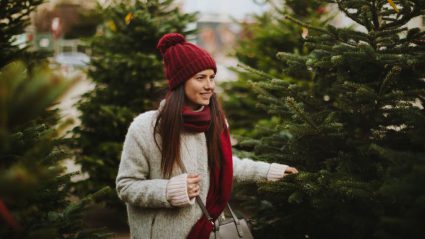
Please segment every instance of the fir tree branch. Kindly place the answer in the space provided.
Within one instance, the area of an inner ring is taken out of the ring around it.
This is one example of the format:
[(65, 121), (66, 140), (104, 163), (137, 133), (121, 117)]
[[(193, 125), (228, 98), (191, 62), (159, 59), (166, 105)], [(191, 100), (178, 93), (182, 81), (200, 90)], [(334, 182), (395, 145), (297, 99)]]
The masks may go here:
[(397, 47), (390, 49), (381, 50), (380, 52), (382, 53), (391, 54), (402, 54), (406, 55), (410, 54), (414, 54), (416, 53), (425, 51), (425, 47), (420, 46), (416, 47), (413, 47), (407, 46), (405, 47)]
[(344, 12), (344, 14), (355, 22), (363, 26), (364, 24), (358, 17), (356, 14), (351, 14), (353, 13), (348, 12), (348, 8), (346, 7), (345, 6), (341, 0), (336, 0), (336, 2), (340, 11)]
[(371, 6), (372, 19), (374, 26), (374, 30), (379, 29), (379, 25), (380, 25), (378, 16), (378, 12), (377, 8), (378, 9), (376, 5), (378, 3), (375, 1), (372, 2), (370, 6)]
[(283, 61), (294, 63), (301, 65), (305, 65), (306, 60), (305, 57), (298, 55), (293, 54), (284, 52), (278, 52), (276, 55), (277, 58)]
[(408, 7), (404, 6), (402, 9), (401, 13), (402, 15), (401, 19), (398, 20), (394, 19), (386, 19), (388, 20), (392, 20), (392, 22), (387, 24), (382, 24), (379, 30), (388, 29), (396, 27), (405, 25), (407, 23), (413, 18), (418, 16), (421, 15), (421, 10), (419, 6), (415, 5), (412, 11), (408, 12)]
[(398, 34), (409, 30), (409, 28), (405, 27), (402, 28), (390, 29), (379, 30), (381, 31), (376, 32), (375, 36), (377, 37), (386, 36), (384, 35)]
[(289, 20), (294, 23), (300, 26), (305, 27), (311, 30), (313, 30), (324, 33), (328, 33), (329, 32), (325, 29), (313, 26), (307, 23), (303, 22), (302, 21), (295, 18), (289, 15), (284, 15), (284, 18)]
[(268, 79), (273, 79), (274, 77), (264, 72), (253, 68), (247, 65), (240, 63), (239, 64), (238, 62), (237, 67), (239, 67), (247, 71), (248, 72), (252, 73), (259, 76), (264, 77)]
[(309, 118), (297, 104), (294, 98), (292, 97), (287, 97), (286, 100), (286, 102), (289, 108), (291, 109), (308, 124), (317, 131), (319, 132), (320, 130), (319, 128), (312, 119)]
[(401, 71), (401, 67), (397, 65), (396, 65), (391, 68), (391, 69), (388, 73), (383, 80), (383, 81), (380, 87), (378, 95), (378, 98), (382, 98), (381, 97), (385, 88), (391, 80), (395, 79), (395, 77), (397, 77), (398, 73), (399, 75)]

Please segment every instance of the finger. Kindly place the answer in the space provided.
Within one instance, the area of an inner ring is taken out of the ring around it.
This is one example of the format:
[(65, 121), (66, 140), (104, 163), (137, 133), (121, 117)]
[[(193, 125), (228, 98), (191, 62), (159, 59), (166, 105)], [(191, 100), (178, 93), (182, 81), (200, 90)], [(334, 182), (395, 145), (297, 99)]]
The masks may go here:
[(296, 168), (290, 167), (286, 170), (286, 173), (290, 174), (294, 174), (299, 172), (298, 171)]
[(187, 181), (187, 183), (192, 184), (196, 183), (195, 184), (200, 182), (201, 180), (200, 176), (196, 176), (198, 177), (193, 177), (189, 178), (188, 176)]
[(197, 193), (193, 193), (189, 194), (189, 198), (191, 199), (195, 197), (199, 196), (199, 192), (195, 192)]
[(199, 195), (200, 191), (198, 190), (199, 191), (194, 191), (188, 192), (189, 199), (190, 198), (191, 198), (195, 197)]
[(196, 195), (192, 192), (189, 192), (188, 194), (189, 198), (192, 198)]
[(189, 184), (188, 187), (188, 191), (193, 191), (191, 192), (196, 191), (200, 189), (200, 186), (197, 184)]
[(298, 170), (296, 169), (297, 168), (291, 167), (291, 171), (293, 174), (298, 173)]
[(191, 187), (190, 186), (192, 185), (189, 185), (187, 189), (187, 194), (188, 192), (189, 198), (193, 193), (193, 191)]
[(192, 194), (193, 193), (199, 192), (200, 191), (200, 187), (199, 185), (191, 184), (192, 185), (188, 186), (188, 193)]

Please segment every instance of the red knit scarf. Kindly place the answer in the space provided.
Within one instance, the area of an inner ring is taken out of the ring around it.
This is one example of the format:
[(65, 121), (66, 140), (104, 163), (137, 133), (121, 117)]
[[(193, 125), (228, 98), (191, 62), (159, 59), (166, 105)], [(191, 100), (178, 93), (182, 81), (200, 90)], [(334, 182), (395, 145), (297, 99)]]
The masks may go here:
[[(222, 150), (222, 161), (221, 168), (216, 164), (215, 168), (210, 170), (210, 185), (206, 202), (206, 207), (210, 215), (215, 221), (222, 212), (230, 198), (232, 189), (233, 175), (232, 149), (230, 141), (230, 134), (226, 126), (220, 137)], [(205, 106), (203, 110), (199, 112), (194, 112), (185, 106), (182, 113), (185, 130), (193, 132), (206, 132), (210, 126), (211, 116), (209, 106)], [(208, 239), (213, 227), (204, 215), (201, 217), (192, 228), (187, 238), (190, 239)]]

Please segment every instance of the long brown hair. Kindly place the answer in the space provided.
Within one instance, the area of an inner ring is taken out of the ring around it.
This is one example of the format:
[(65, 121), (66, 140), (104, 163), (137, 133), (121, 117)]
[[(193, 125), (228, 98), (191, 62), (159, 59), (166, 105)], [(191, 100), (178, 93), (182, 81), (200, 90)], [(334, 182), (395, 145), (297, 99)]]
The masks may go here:
[[(183, 85), (181, 85), (173, 90), (168, 92), (165, 98), (165, 103), (159, 111), (157, 119), (154, 128), (154, 136), (155, 142), (161, 152), (161, 167), (164, 178), (170, 178), (172, 174), (173, 168), (176, 165), (180, 166), (182, 162), (180, 153), (181, 135), (183, 128), (182, 110), (186, 100)], [(220, 138), (225, 126), (225, 117), (222, 109), (214, 93), (210, 100), (211, 123), (209, 129), (205, 133), (207, 142), (208, 154), (208, 164), (211, 170), (214, 168), (216, 164), (221, 165), (221, 153), (222, 151)], [(160, 135), (161, 145), (157, 142), (156, 134)]]

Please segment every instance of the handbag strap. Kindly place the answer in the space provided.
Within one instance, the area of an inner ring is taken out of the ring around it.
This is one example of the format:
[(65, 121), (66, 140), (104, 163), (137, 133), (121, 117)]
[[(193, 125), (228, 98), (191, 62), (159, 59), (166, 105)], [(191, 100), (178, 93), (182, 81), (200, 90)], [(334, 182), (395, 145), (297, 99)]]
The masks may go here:
[[(218, 228), (220, 225), (217, 226), (213, 219), (210, 215), (205, 205), (199, 195), (197, 196), (196, 197), (196, 201), (198, 205), (199, 205), (203, 213), (208, 220), (212, 225), (213, 227), (213, 231), (216, 238), (216, 234), (215, 232)], [(243, 232), (241, 228), (240, 227), (240, 223), (238, 219), (235, 214), (231, 208), (229, 203), (226, 203), (227, 207), (231, 215), (237, 231), (240, 237), (243, 237)], [(181, 169), (183, 173), (187, 173), (186, 167), (185, 166), (183, 162), (180, 162), (179, 164)]]
[[(197, 196), (196, 197), (196, 201), (197, 203), (200, 207), (203, 213), (211, 224), (215, 227), (215, 223), (213, 218), (210, 215), (205, 205), (199, 195)], [(181, 169), (183, 173), (187, 173), (186, 167), (185, 166), (183, 162), (181, 162), (180, 165)]]

